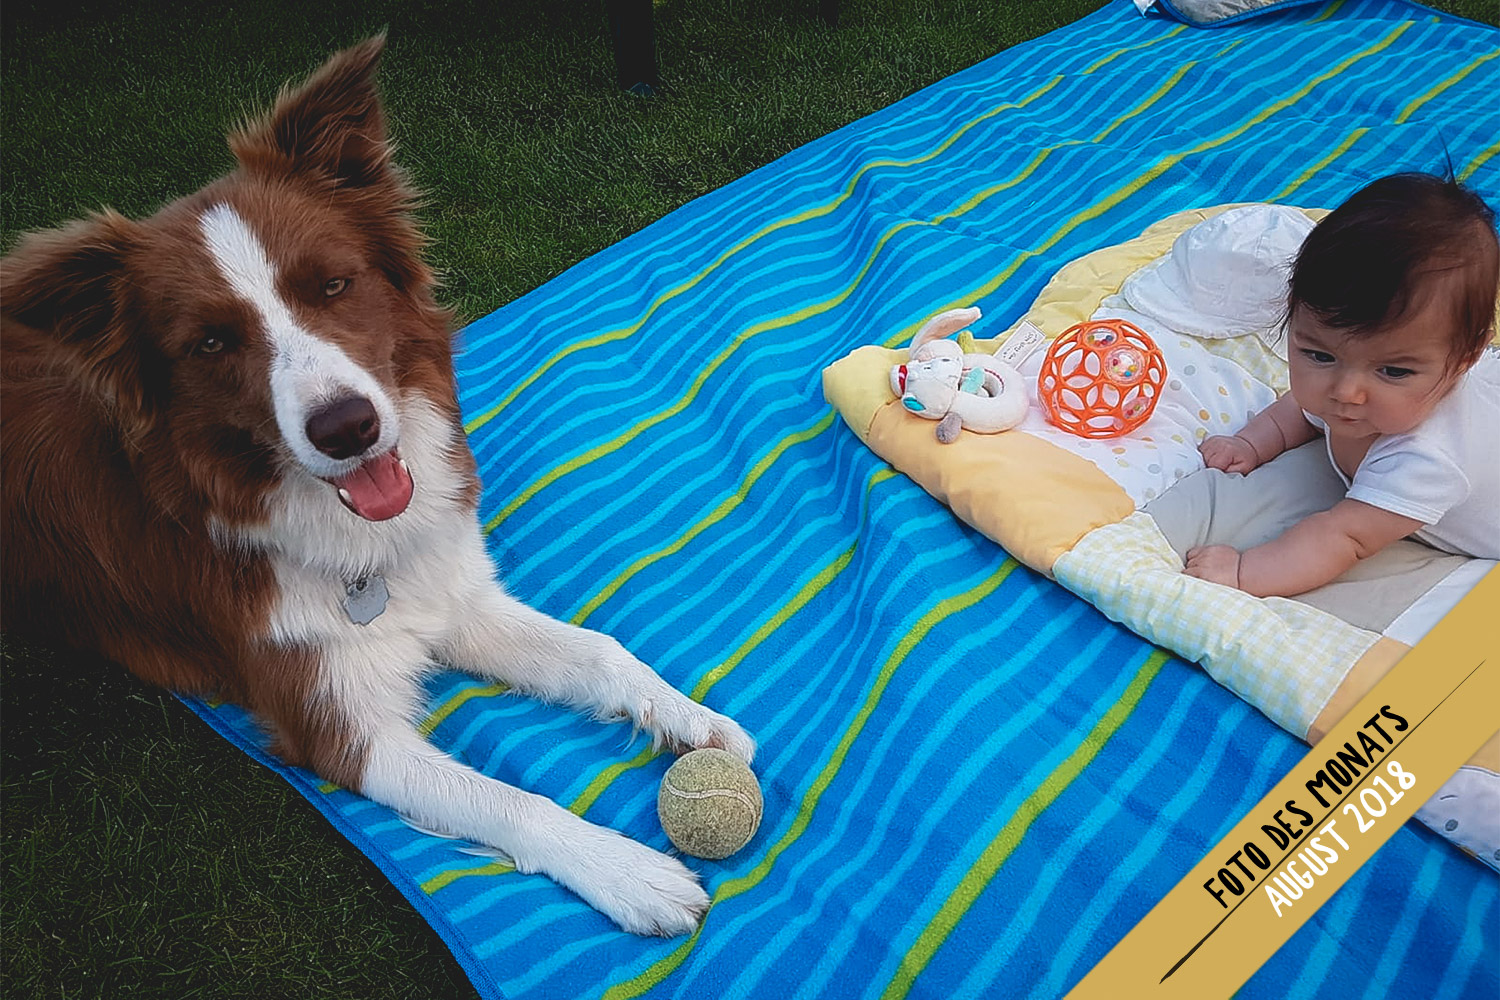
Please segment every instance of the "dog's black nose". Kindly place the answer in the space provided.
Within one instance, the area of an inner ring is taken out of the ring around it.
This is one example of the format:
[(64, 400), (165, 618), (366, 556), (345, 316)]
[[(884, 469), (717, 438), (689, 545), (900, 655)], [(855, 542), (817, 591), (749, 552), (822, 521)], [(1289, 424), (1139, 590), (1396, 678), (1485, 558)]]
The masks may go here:
[(379, 418), (371, 401), (361, 396), (350, 396), (336, 401), (314, 412), (308, 419), (305, 429), (308, 438), (319, 451), (336, 460), (360, 455), (378, 440), (380, 432)]

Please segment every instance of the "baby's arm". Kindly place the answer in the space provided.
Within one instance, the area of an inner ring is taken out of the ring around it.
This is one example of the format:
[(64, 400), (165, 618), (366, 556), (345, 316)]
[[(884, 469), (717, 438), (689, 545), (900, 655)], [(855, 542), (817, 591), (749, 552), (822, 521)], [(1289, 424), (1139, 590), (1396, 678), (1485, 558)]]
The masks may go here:
[(1313, 440), (1320, 433), (1306, 418), (1291, 394), (1287, 393), (1259, 413), (1234, 435), (1208, 437), (1199, 447), (1206, 466), (1224, 471), (1246, 474), (1284, 452)]
[(1202, 546), (1189, 551), (1185, 571), (1190, 575), (1232, 586), (1256, 596), (1295, 596), (1330, 582), (1360, 561), (1424, 526), (1423, 522), (1355, 500), (1345, 499), (1329, 510), (1309, 516), (1273, 540), (1240, 553), (1228, 546)]

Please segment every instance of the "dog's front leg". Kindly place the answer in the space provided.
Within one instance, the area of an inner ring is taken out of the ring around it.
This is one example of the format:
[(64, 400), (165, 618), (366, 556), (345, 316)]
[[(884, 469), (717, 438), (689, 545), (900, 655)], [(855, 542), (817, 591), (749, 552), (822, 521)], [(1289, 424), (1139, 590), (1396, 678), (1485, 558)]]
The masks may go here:
[(686, 697), (610, 636), (553, 619), (510, 597), (497, 583), (475, 589), (467, 606), (455, 620), (437, 657), (459, 669), (503, 682), (524, 693), (591, 712), (601, 718), (629, 718), (652, 735), (656, 743), (677, 752), (706, 747), (723, 748), (749, 763), (755, 752), (754, 740), (733, 720)]
[(345, 777), (354, 789), (425, 828), (493, 847), (507, 854), (519, 871), (549, 876), (631, 933), (672, 936), (693, 931), (710, 903), (696, 876), (679, 861), (606, 828), (588, 822), (546, 798), (483, 775), (432, 746), (386, 703), (377, 705), (355, 694), (350, 702), (322, 718), (342, 717), (353, 774)]

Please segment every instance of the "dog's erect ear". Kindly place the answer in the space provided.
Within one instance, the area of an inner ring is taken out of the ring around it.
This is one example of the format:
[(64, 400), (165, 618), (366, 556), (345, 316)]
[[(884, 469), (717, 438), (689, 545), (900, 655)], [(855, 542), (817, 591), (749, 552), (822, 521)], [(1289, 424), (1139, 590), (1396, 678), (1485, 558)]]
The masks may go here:
[(52, 335), (50, 341), (69, 368), (77, 372), (82, 382), (110, 403), (123, 419), (141, 419), (146, 415), (148, 388), (142, 380), (141, 343), (133, 334), (130, 286), (125, 259), (139, 240), (138, 225), (111, 211), (53, 230), (29, 234), (4, 261), (0, 273), (0, 310), (6, 318)]
[(282, 92), (270, 114), (247, 124), (230, 136), (229, 145), (242, 166), (250, 173), (299, 174), (313, 172), (346, 187), (367, 187), (388, 177), (391, 152), (387, 140), (386, 121), (374, 81), (385, 39), (378, 35), (333, 56), (302, 85)]
[(384, 113), (374, 80), (386, 39), (378, 35), (333, 56), (304, 83), (284, 91), (269, 114), (230, 135), (230, 145), (244, 170), (253, 175), (276, 177), (303, 177), (334, 186), (348, 198), (347, 204), (370, 239), (375, 262), (399, 289), (431, 284), (433, 278), (418, 254), (424, 241), (409, 214), (417, 197), (393, 162)]

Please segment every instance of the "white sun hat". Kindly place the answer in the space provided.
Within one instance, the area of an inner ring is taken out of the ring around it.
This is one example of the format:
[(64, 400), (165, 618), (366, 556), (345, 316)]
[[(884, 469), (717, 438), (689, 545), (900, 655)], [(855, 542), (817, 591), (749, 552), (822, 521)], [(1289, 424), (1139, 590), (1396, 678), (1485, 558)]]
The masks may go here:
[(1280, 328), (1284, 314), (1291, 265), (1300, 246), (1315, 224), (1302, 211), (1284, 205), (1252, 204), (1229, 209), (1191, 227), (1177, 238), (1169, 252), (1126, 278), (1120, 293), (1132, 309), (1152, 318), (1173, 331), (1205, 339), (1223, 339), (1253, 334), (1258, 336), (1281, 357), (1285, 357)]

